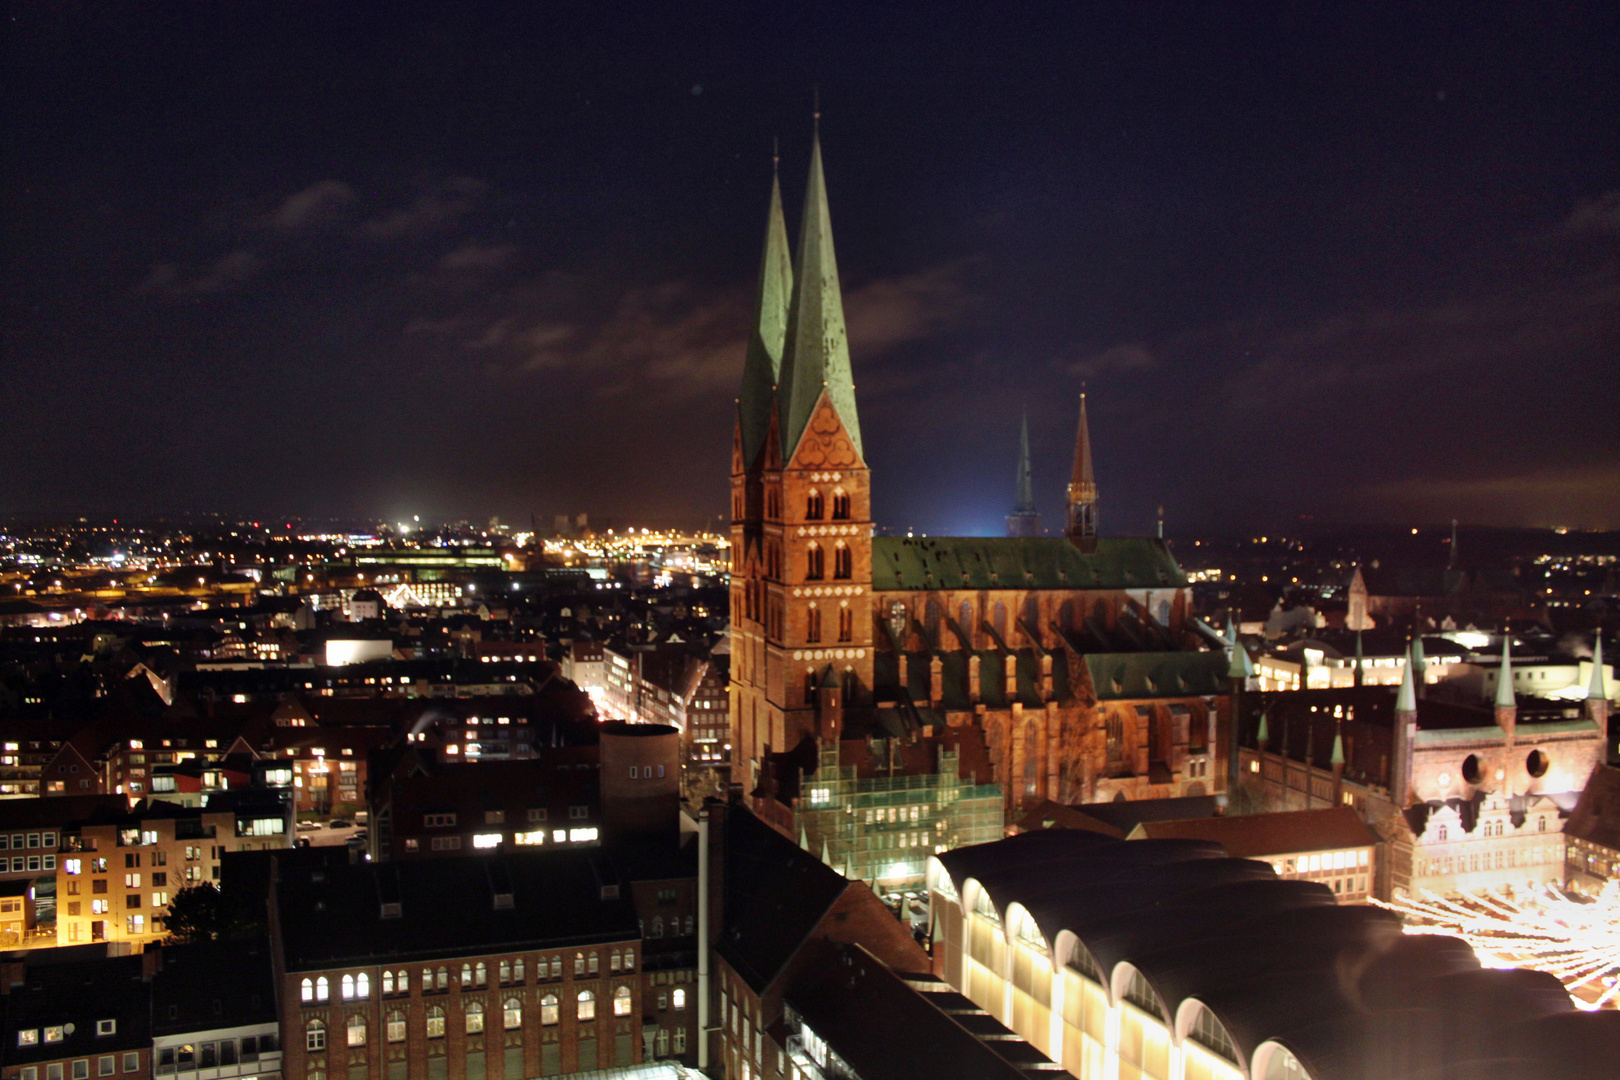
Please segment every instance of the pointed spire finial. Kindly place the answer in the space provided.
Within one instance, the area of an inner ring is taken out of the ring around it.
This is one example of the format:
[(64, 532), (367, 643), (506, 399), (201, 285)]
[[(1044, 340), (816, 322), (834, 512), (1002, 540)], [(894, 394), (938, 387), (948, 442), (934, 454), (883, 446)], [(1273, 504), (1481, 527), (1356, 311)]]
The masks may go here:
[(1605, 683), (1604, 665), (1602, 645), (1602, 630), (1600, 625), (1594, 633), (1593, 669), (1588, 688), (1587, 697), (1592, 700), (1607, 700), (1607, 694)]
[(1494, 703), (1496, 708), (1516, 708), (1516, 697), (1514, 692), (1510, 653), (1510, 634), (1503, 632), (1502, 653)]
[(1068, 514), (1068, 537), (1085, 550), (1094, 550), (1097, 536), (1097, 512), (1098, 492), (1094, 473), (1087, 407), (1087, 396), (1083, 388), (1080, 398), (1079, 420), (1071, 480), (1067, 490)]
[(1395, 706), (1395, 713), (1417, 713), (1416, 695), (1413, 676), (1413, 659), (1409, 648), (1403, 670), (1402, 680), (1397, 695)]

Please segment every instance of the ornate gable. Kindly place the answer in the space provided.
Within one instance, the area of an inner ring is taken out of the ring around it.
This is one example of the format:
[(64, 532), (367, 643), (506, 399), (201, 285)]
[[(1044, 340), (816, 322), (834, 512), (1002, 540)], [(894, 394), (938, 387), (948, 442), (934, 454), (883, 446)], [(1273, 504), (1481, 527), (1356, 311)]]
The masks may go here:
[(826, 389), (823, 388), (799, 443), (786, 467), (797, 469), (861, 469), (866, 467)]

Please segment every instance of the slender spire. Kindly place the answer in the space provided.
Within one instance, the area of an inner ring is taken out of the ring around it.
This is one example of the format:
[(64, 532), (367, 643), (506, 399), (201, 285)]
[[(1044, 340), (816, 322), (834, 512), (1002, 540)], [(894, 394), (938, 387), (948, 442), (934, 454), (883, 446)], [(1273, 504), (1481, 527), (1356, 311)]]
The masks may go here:
[(792, 457), (822, 393), (825, 389), (857, 453), (864, 459), (825, 184), (818, 130), (814, 139), (804, 208), (780, 380), (780, 402), (784, 458)]
[(1016, 498), (1014, 513), (1031, 513), (1035, 511), (1029, 441), (1027, 407), (1022, 415), (1019, 455), (1016, 483)]
[(1330, 758), (1330, 765), (1340, 766), (1344, 765), (1346, 760), (1344, 751), (1342, 731), (1342, 724), (1337, 724)]
[(1257, 734), (1257, 747), (1261, 749), (1265, 749), (1270, 740), (1268, 724), (1268, 714), (1265, 712), (1261, 712)]
[(1395, 709), (1396, 714), (1407, 713), (1416, 713), (1417, 707), (1413, 673), (1414, 664), (1410, 648), (1403, 669), (1402, 679), (1396, 700)]
[(1587, 692), (1588, 700), (1607, 700), (1607, 693), (1605, 685), (1604, 665), (1600, 627), (1594, 634), (1594, 648), (1592, 662), (1593, 668)]
[(768, 436), (773, 397), (779, 383), (792, 291), (793, 273), (773, 147), (773, 178), (753, 320), (750, 325), (739, 404), (744, 467), (753, 466)]
[(1255, 668), (1246, 648), (1241, 641), (1235, 641), (1231, 643), (1231, 654), (1229, 662), (1228, 675), (1229, 679), (1245, 681), (1254, 676)]
[(1027, 415), (1027, 407), (1023, 415), (1021, 427), (1019, 457), (1017, 469), (1015, 505), (1006, 522), (1008, 537), (1037, 537), (1041, 535), (1041, 525), (1040, 516), (1034, 501)]
[(1364, 673), (1364, 659), (1362, 633), (1358, 628), (1356, 632), (1355, 661), (1355, 668), (1353, 676), (1353, 685), (1359, 687), (1363, 685)]
[(1097, 512), (1098, 492), (1095, 480), (1088, 420), (1086, 394), (1081, 392), (1079, 421), (1073, 467), (1067, 491), (1068, 515), (1068, 534), (1071, 540), (1085, 544), (1094, 544), (1097, 532)]
[(1513, 679), (1509, 649), (1509, 635), (1504, 632), (1501, 658), (1494, 703), (1496, 708), (1516, 708), (1516, 699), (1513, 686)]
[(1412, 665), (1415, 667), (1414, 676), (1419, 686), (1426, 685), (1426, 658), (1422, 642), (1421, 629), (1417, 629), (1412, 639), (1410, 653)]

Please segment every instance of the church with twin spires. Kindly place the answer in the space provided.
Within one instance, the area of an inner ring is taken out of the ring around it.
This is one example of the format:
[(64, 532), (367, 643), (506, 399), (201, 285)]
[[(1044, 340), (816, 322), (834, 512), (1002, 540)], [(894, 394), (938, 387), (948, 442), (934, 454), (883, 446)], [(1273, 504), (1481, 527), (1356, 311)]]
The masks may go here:
[[(1101, 537), (1085, 400), (1082, 396), (1064, 536), (1038, 536), (1024, 432), (1016, 508), (1006, 537), (875, 537), (870, 474), (857, 405), (818, 134), (814, 140), (796, 253), (790, 250), (779, 184), (773, 177), (759, 276), (737, 404), (732, 457), (730, 700), (732, 778), (757, 813), (846, 873), (871, 880), (906, 880), (933, 850), (1000, 836), (1004, 820), (1045, 800), (1073, 803), (1210, 794), (1224, 789), (1230, 690), (1227, 653), (1189, 618), (1190, 585), (1162, 539)], [(992, 828), (983, 814), (946, 812), (967, 795), (1000, 800)]]

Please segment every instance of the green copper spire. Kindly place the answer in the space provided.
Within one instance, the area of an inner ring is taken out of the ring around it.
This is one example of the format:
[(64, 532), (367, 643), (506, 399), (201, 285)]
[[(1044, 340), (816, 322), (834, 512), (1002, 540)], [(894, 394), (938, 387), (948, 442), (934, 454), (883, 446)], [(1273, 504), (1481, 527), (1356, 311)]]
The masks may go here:
[(741, 431), (744, 468), (754, 465), (767, 438), (774, 393), (779, 382), (792, 293), (793, 272), (778, 179), (773, 171), (772, 188), (753, 320), (750, 326), (738, 407)]
[(1236, 627), (1230, 614), (1229, 613), (1227, 620), (1225, 631), (1225, 638), (1229, 645), (1235, 645), (1238, 640), (1238, 632)]
[(1421, 638), (1421, 630), (1413, 635), (1411, 647), (1412, 662), (1416, 667), (1415, 676), (1419, 682), (1424, 681), (1426, 674), (1426, 659)]
[(1417, 709), (1413, 672), (1414, 664), (1410, 648), (1403, 669), (1403, 674), (1394, 709), (1397, 714), (1406, 713), (1415, 713)]
[(1270, 739), (1268, 724), (1268, 715), (1265, 711), (1261, 713), (1257, 735), (1257, 746), (1262, 749), (1269, 743)]
[(1501, 659), (1495, 697), (1495, 708), (1516, 708), (1516, 698), (1513, 687), (1511, 663), (1509, 651), (1509, 636), (1504, 632)]
[(1604, 665), (1602, 649), (1601, 627), (1594, 635), (1593, 669), (1588, 688), (1587, 697), (1592, 700), (1607, 700), (1607, 694), (1605, 686)]
[(1345, 758), (1342, 734), (1340, 727), (1336, 725), (1336, 731), (1330, 758), (1330, 765), (1345, 765)]
[(1245, 646), (1240, 642), (1232, 642), (1228, 674), (1228, 678), (1236, 680), (1246, 680), (1254, 676), (1255, 668)]
[(824, 388), (857, 453), (864, 458), (827, 200), (818, 132), (813, 143), (810, 171), (800, 232), (797, 263), (780, 380), (783, 456), (790, 459), (804, 432)]
[(1023, 416), (1021, 430), (1015, 506), (1013, 514), (1033, 514), (1036, 510), (1034, 499), (1029, 444), (1027, 413), (1027, 408)]

